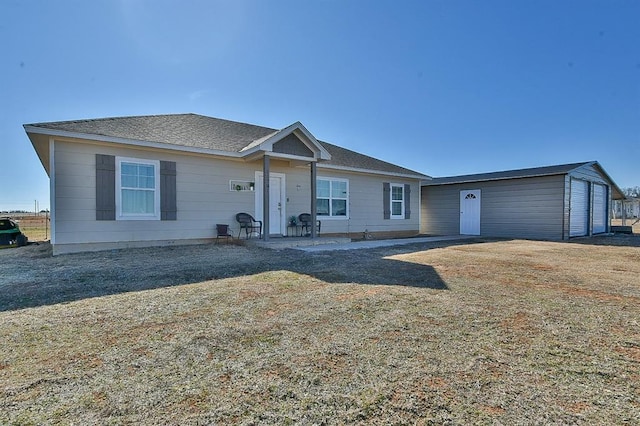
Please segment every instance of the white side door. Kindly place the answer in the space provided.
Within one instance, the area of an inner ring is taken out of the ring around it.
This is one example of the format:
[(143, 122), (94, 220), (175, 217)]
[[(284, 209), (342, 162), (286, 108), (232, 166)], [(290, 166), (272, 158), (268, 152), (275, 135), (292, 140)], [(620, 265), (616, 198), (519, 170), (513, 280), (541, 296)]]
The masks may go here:
[(464, 190), (460, 191), (460, 235), (480, 235), (480, 223), (481, 201), (481, 190)]
[[(268, 231), (270, 235), (284, 235), (284, 218), (286, 214), (285, 209), (285, 174), (270, 173), (269, 196), (269, 229)], [(256, 177), (256, 193), (255, 216), (257, 220), (263, 220), (263, 174), (259, 173)]]

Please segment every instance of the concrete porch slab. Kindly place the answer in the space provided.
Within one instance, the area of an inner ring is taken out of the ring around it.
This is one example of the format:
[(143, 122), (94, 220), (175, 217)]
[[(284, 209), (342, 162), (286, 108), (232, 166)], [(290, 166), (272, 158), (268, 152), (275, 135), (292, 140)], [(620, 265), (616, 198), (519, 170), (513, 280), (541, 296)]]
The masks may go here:
[(315, 252), (335, 250), (348, 250), (372, 248), (393, 246), (410, 244), (436, 242), (441, 241), (451, 241), (477, 238), (477, 237), (462, 235), (457, 235), (455, 236), (444, 236), (418, 237), (394, 239), (376, 240), (357, 241), (339, 244), (335, 244), (319, 246), (297, 247), (295, 248), (297, 249), (309, 252)]
[(308, 237), (272, 237), (266, 242), (260, 239), (256, 239), (242, 240), (246, 245), (250, 246), (268, 248), (277, 250), (290, 248), (310, 252), (316, 252), (336, 250), (348, 250), (372, 248), (421, 243), (462, 240), (476, 238), (472, 236), (457, 235), (455, 236), (441, 236), (419, 237), (393, 239), (375, 240), (353, 241), (349, 238), (343, 237), (319, 237), (315, 240)]
[(279, 250), (280, 249), (294, 248), (297, 249), (305, 247), (312, 247), (330, 245), (334, 246), (346, 244), (351, 242), (351, 238), (341, 237), (319, 237), (315, 239), (308, 237), (271, 237), (267, 242), (260, 239), (254, 239), (242, 240), (245, 245)]

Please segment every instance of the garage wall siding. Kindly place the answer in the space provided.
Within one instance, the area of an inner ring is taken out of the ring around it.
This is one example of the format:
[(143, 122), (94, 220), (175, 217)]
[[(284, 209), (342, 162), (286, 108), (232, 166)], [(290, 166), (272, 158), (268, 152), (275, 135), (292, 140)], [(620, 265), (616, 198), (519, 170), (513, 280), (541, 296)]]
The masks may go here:
[(564, 176), (549, 176), (544, 177), (514, 179), (495, 181), (435, 186), (426, 186), (422, 188), (422, 233), (438, 235), (459, 234), (459, 190), (481, 189), (481, 236), (509, 237), (562, 240), (563, 187), (564, 183)]
[(421, 200), (422, 206), (420, 210), (421, 218), (421, 233), (433, 235), (455, 235), (459, 234), (459, 210), (460, 206), (459, 191), (463, 189), (470, 189), (460, 185), (444, 185), (442, 186), (423, 186), (421, 189)]

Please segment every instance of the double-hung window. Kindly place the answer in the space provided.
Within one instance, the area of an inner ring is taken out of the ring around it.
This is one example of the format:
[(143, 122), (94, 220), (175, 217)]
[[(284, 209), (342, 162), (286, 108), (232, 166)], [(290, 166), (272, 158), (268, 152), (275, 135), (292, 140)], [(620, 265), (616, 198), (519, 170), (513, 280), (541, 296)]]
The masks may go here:
[(124, 158), (118, 157), (116, 163), (116, 198), (117, 218), (123, 220), (160, 220), (160, 161)]
[(349, 193), (348, 180), (333, 178), (317, 178), (317, 215), (331, 217), (344, 218), (348, 218)]
[(391, 217), (393, 219), (405, 219), (405, 202), (404, 185), (394, 184), (390, 184), (391, 195), (390, 199), (391, 207), (390, 205)]

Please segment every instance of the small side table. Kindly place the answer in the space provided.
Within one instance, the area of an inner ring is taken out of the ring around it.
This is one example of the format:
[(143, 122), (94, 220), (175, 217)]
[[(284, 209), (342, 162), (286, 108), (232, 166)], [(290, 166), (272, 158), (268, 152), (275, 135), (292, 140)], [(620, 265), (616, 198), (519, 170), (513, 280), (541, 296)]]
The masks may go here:
[(297, 224), (293, 224), (289, 223), (288, 225), (287, 223), (287, 236), (293, 236), (297, 237), (300, 236), (301, 228), (301, 226)]

